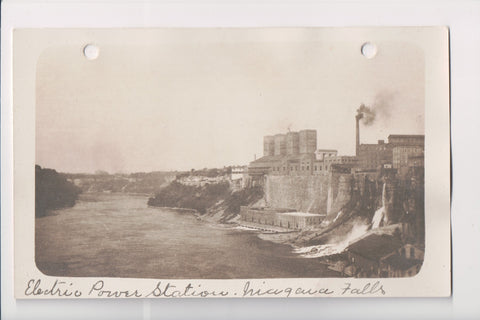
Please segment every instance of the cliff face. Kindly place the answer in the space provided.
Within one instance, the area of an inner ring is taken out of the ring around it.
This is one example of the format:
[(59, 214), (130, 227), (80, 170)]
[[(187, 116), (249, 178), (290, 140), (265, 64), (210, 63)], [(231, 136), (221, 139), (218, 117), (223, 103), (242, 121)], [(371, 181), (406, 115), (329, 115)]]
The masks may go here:
[(349, 174), (331, 173), (330, 175), (320, 176), (268, 176), (265, 185), (265, 201), (267, 206), (279, 208), (289, 208), (304, 212), (326, 214), (328, 219), (329, 216), (334, 216), (351, 200), (352, 194), (352, 176)]
[(348, 174), (340, 174), (332, 173), (329, 177), (329, 183), (328, 188), (332, 190), (332, 191), (328, 193), (327, 202), (327, 215), (326, 219), (330, 221), (334, 220), (337, 216), (340, 211), (344, 210), (345, 206), (352, 201), (353, 193), (352, 184), (353, 186), (353, 179), (352, 175)]
[(277, 208), (290, 208), (305, 212), (326, 214), (327, 206), (328, 176), (267, 176), (264, 189), (266, 206)]
[(184, 208), (193, 209), (202, 214), (206, 213), (208, 208), (227, 197), (230, 193), (230, 188), (228, 183), (209, 184), (201, 187), (189, 186), (174, 181), (154, 195), (156, 196), (148, 199), (148, 205), (153, 206), (165, 207)]
[(278, 176), (268, 176), (265, 185), (265, 198), (266, 206), (276, 208), (289, 208), (304, 212), (326, 214), (322, 230), (313, 234), (305, 233), (300, 242), (310, 241), (322, 243), (345, 234), (356, 228), (361, 224), (365, 229), (378, 228), (399, 223), (406, 225), (406, 231), (403, 236), (413, 242), (420, 243), (424, 240), (424, 213), (423, 170), (412, 168), (407, 175), (399, 176), (393, 171), (384, 170), (380, 172), (367, 174), (354, 174), (332, 173), (327, 176), (310, 176), (300, 177)]
[(149, 199), (148, 205), (153, 206), (183, 208), (194, 209), (206, 219), (225, 222), (235, 217), (240, 211), (240, 207), (254, 204), (263, 197), (263, 190), (260, 186), (242, 189), (238, 191), (232, 190), (231, 185), (227, 182), (222, 182), (198, 186), (190, 186), (174, 181), (154, 195), (156, 196)]

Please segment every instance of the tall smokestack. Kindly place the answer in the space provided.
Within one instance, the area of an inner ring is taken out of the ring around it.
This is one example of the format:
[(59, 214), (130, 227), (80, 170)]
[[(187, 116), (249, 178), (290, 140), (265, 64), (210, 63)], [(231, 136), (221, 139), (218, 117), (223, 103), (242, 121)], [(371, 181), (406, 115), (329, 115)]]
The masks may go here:
[(363, 117), (363, 113), (362, 112), (358, 112), (355, 118), (356, 120), (356, 156), (359, 156), (359, 150), (360, 140), (359, 125), (360, 119), (364, 118)]

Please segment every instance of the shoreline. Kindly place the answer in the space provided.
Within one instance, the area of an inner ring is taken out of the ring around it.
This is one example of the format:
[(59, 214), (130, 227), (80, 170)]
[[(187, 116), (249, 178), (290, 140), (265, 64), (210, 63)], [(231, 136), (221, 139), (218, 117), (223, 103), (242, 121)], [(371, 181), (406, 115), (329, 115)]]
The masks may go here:
[[(212, 212), (213, 216), (208, 216), (208, 214), (200, 214), (197, 210), (188, 208), (169, 207), (149, 206), (149, 207), (162, 209), (182, 213), (191, 213), (200, 221), (212, 223), (217, 225), (232, 226), (243, 228), (247, 230), (258, 231), (257, 237), (262, 240), (271, 242), (277, 244), (281, 244), (290, 246), (293, 254), (296, 249), (303, 247), (294, 244), (291, 240), (297, 239), (301, 234), (303, 230), (294, 230), (278, 227), (274, 227), (266, 225), (262, 225), (244, 221), (238, 221), (238, 213), (234, 218), (229, 219), (227, 223), (221, 222), (214, 217), (217, 213)], [(301, 258), (307, 258), (300, 255), (297, 256)]]
[[(209, 212), (202, 214), (195, 209), (178, 207), (153, 206), (147, 204), (147, 207), (170, 211), (181, 214), (191, 214), (199, 221), (210, 223), (219, 226), (241, 228), (257, 232), (256, 236), (261, 240), (277, 244), (287, 245), (291, 248), (291, 252), (303, 259), (311, 259), (297, 253), (295, 251), (305, 246), (305, 243), (299, 244), (299, 240), (302, 236), (303, 230), (293, 230), (276, 226), (265, 225), (239, 220), (239, 213), (225, 221), (222, 221), (223, 215), (221, 210), (216, 212)], [(100, 195), (111, 196), (141, 196), (147, 199), (152, 195), (143, 193), (106, 192), (88, 192), (80, 194), (87, 197), (90, 196)]]
[[(195, 209), (178, 207), (155, 206), (145, 203), (147, 207), (170, 211), (181, 214), (191, 214), (199, 221), (210, 223), (219, 226), (241, 228), (257, 232), (256, 236), (262, 240), (277, 244), (288, 245), (291, 249), (293, 254), (299, 248), (305, 247), (306, 243), (302, 243), (302, 235), (305, 230), (293, 230), (276, 226), (265, 225), (244, 221), (240, 221), (239, 214), (236, 214), (227, 220), (224, 220), (223, 210), (209, 212), (202, 214)], [(140, 193), (112, 192), (84, 192), (80, 194), (79, 199), (81, 201), (81, 197), (88, 198), (83, 200), (84, 201), (90, 197), (101, 196), (122, 196), (143, 197), (147, 200), (152, 194)], [(300, 258), (306, 258), (301, 255), (297, 254)]]

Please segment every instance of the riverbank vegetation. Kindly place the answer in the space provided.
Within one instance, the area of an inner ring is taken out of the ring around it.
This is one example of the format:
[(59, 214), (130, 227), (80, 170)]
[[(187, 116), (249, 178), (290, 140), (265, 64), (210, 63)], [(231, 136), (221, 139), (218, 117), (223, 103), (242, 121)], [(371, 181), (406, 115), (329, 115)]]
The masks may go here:
[(152, 172), (139, 172), (127, 174), (123, 173), (110, 174), (104, 171), (98, 171), (94, 174), (78, 173), (69, 173), (65, 174), (65, 177), (70, 180), (75, 182), (76, 185), (80, 187), (82, 191), (86, 193), (109, 192), (137, 193), (140, 194), (152, 194), (157, 192), (175, 178), (175, 172), (158, 171)]
[(224, 199), (229, 194), (229, 184), (225, 182), (216, 184), (210, 184), (200, 187), (185, 185), (175, 181), (173, 182), (156, 194), (155, 197), (149, 199), (148, 205), (153, 206), (165, 207), (186, 208), (197, 210), (198, 212), (202, 214), (206, 213), (207, 209), (219, 201)]
[(229, 182), (223, 182), (201, 186), (190, 186), (174, 181), (164, 188), (148, 201), (148, 205), (153, 206), (166, 207), (185, 208), (194, 209), (203, 214), (214, 211), (222, 211), (229, 216), (233, 216), (241, 212), (239, 207), (255, 203), (263, 197), (263, 189), (259, 186), (238, 190), (240, 191), (231, 191)]
[(42, 168), (37, 164), (35, 167), (35, 213), (36, 217), (42, 217), (46, 215), (49, 209), (50, 210), (74, 206), (79, 194), (80, 194), (82, 190), (67, 180), (65, 176), (52, 169)]

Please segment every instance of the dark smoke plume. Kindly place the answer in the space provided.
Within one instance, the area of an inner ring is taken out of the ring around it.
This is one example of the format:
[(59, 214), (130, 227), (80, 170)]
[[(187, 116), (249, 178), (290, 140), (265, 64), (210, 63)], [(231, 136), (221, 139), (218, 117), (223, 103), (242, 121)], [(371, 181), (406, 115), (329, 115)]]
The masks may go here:
[(357, 110), (357, 115), (358, 119), (362, 119), (362, 123), (367, 126), (371, 125), (376, 121), (377, 116), (384, 120), (389, 118), (393, 107), (393, 102), (395, 97), (395, 93), (384, 91), (380, 91), (375, 97), (373, 104), (369, 108), (363, 104)]
[(376, 116), (375, 110), (371, 109), (363, 104), (357, 110), (357, 116), (361, 119), (363, 124), (368, 126), (369, 125), (373, 124), (374, 121)]
[(376, 94), (374, 102), (372, 105), (372, 109), (374, 109), (377, 114), (383, 118), (386, 119), (390, 117), (390, 114), (394, 106), (395, 94), (394, 92), (384, 91), (382, 91)]

